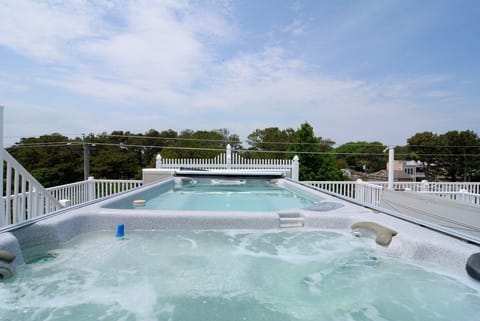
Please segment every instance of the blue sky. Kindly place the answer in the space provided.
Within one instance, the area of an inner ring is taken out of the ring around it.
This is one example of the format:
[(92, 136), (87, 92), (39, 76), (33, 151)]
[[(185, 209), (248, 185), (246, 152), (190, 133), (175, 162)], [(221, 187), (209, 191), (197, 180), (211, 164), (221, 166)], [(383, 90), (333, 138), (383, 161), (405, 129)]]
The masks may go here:
[(231, 1), (115, 1), (42, 1), (0, 0), (0, 105), (5, 106), (4, 144), (8, 145), (24, 137), (57, 132), (72, 136), (121, 130), (142, 133), (152, 128), (159, 130), (208, 129), (227, 128), (244, 139), (255, 130), (273, 126), (298, 128), (305, 120), (313, 126), (317, 135), (341, 143), (363, 140), (403, 145), (409, 137), (420, 131), (445, 132), (449, 130), (473, 130), (480, 133), (480, 1), (407, 1), (288, 1), (284, 0), (266, 1), (243, 0)]

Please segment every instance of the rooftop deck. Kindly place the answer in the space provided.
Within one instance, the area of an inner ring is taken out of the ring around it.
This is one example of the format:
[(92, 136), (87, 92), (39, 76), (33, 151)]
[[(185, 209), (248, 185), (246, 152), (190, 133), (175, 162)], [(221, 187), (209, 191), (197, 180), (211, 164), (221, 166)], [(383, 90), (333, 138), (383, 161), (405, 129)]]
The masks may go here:
[[(203, 172), (219, 171), (223, 173), (275, 173), (297, 181), (299, 176), (299, 160), (296, 156), (291, 160), (254, 160), (246, 159), (234, 153), (228, 145), (226, 152), (213, 159), (206, 160), (194, 159), (162, 159), (160, 155), (157, 156), (156, 169), (144, 169), (143, 181), (105, 180), (90, 179), (72, 184), (46, 189), (5, 150), (1, 153), (6, 171), (5, 184), (5, 192), (0, 220), (0, 232), (12, 225), (28, 223), (28, 221), (70, 206), (75, 206), (88, 203), (94, 200), (129, 190), (163, 177), (171, 175), (176, 171), (188, 169)], [(480, 183), (394, 182), (392, 175), (388, 182), (337, 181), (301, 182), (305, 185), (318, 189), (331, 195), (382, 212), (462, 238), (468, 241), (480, 244)], [(393, 158), (393, 153), (389, 153), (389, 158)]]
[(478, 206), (465, 204), (454, 200), (441, 198), (437, 196), (408, 191), (399, 192), (395, 191), (385, 190), (380, 203), (380, 207), (402, 213), (418, 219), (426, 221), (467, 234), (480, 239), (480, 207)]
[(387, 182), (363, 182), (359, 180), (355, 182), (302, 182), (305, 184), (329, 193), (333, 195), (373, 209), (378, 212), (382, 212), (460, 238), (480, 245), (480, 183), (429, 183), (425, 181), (421, 182), (395, 182), (392, 190), (385, 187)]

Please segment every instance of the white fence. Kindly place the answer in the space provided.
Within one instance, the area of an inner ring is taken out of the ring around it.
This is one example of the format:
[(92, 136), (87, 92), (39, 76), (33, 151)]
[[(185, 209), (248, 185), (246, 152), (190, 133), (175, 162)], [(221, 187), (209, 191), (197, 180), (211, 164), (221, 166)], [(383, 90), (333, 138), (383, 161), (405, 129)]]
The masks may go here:
[(3, 150), (3, 156), (5, 168), (5, 185), (3, 201), (3, 213), (0, 217), (0, 227), (7, 225), (19, 223), (24, 221), (53, 211), (61, 208), (64, 206), (29, 173), (5, 150)]
[(156, 169), (178, 169), (185, 168), (203, 170), (246, 170), (282, 172), (286, 176), (298, 181), (299, 169), (299, 159), (297, 155), (292, 160), (280, 159), (248, 159), (243, 157), (237, 153), (232, 153), (231, 146), (227, 144), (226, 152), (210, 159), (176, 159), (162, 158), (160, 154), (157, 155), (156, 162)]
[(480, 206), (480, 194), (469, 193), (467, 190), (461, 190), (457, 192), (439, 192), (421, 191), (418, 193), (433, 195), (437, 197), (439, 197), (456, 201), (462, 203), (475, 206)]
[(6, 178), (6, 196), (3, 197), (3, 204), (5, 211), (5, 216), (0, 218), (0, 227), (19, 223), (54, 211), (59, 209), (81, 204), (97, 199), (123, 192), (143, 185), (142, 180), (119, 180), (97, 179), (91, 177), (87, 180), (70, 184), (63, 185), (46, 189), (29, 174), (21, 174), (21, 170), (11, 166), (11, 161), (15, 161), (10, 155), (4, 156), (7, 163)]
[(19, 223), (60, 209), (66, 207), (81, 204), (93, 200), (111, 195), (138, 187), (142, 185), (142, 180), (117, 180), (95, 179), (91, 176), (88, 180), (46, 189), (17, 161), (5, 150), (3, 150), (3, 155), (5, 170), (3, 205), (3, 213), (0, 217), (0, 227)]
[[(480, 182), (429, 182), (425, 180), (421, 182), (394, 182), (394, 190), (409, 190), (417, 192), (460, 192), (464, 191), (468, 193), (480, 194)], [(387, 186), (387, 182), (372, 182), (370, 183), (382, 186), (386, 188)]]
[[(421, 182), (395, 182), (394, 189), (398, 191), (407, 190), (431, 195), (456, 201), (462, 203), (475, 206), (480, 206), (480, 182), (429, 182), (425, 180)], [(385, 182), (374, 182), (374, 183), (386, 187)]]
[[(480, 182), (433, 182), (423, 181), (421, 182), (394, 182), (393, 189), (397, 191), (401, 191), (408, 190), (416, 192), (428, 194), (475, 206), (480, 206)], [(358, 180), (356, 181), (304, 181), (303, 184), (311, 186), (341, 196), (354, 200), (364, 205), (370, 204), (373, 205), (379, 205), (382, 197), (382, 190), (388, 187), (388, 182), (365, 182)]]
[(55, 197), (67, 206), (73, 206), (104, 197), (123, 192), (143, 185), (142, 180), (120, 180), (94, 179), (93, 177), (89, 177), (89, 179), (84, 181), (59, 186), (46, 189)]
[(302, 181), (301, 183), (315, 188), (324, 191), (347, 198), (362, 205), (373, 205), (377, 206), (380, 204), (382, 193), (384, 187), (370, 182), (363, 182), (361, 179), (356, 181)]

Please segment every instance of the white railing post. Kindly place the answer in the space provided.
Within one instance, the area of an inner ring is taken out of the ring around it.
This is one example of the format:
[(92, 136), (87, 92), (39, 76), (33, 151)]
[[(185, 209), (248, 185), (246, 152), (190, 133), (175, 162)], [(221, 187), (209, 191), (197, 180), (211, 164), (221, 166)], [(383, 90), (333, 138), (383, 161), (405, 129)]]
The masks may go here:
[(95, 200), (95, 181), (94, 177), (90, 176), (87, 181), (87, 200), (90, 201)]
[(421, 183), (421, 191), (428, 191), (429, 189), (429, 184), (427, 180), (422, 180)]
[(356, 181), (355, 188), (355, 199), (363, 204), (364, 194), (364, 189), (363, 182), (361, 179), (357, 179)]
[(159, 152), (156, 157), (156, 168), (161, 168), (162, 162), (162, 158)]
[[(0, 226), (4, 226), (6, 222), (5, 213), (5, 205), (3, 201), (4, 192), (3, 189), (3, 175), (4, 169), (3, 148), (3, 119), (4, 107), (0, 105), (0, 149), (1, 147), (0, 154), (0, 196), (2, 200), (0, 210)], [(8, 198), (5, 202), (9, 202)]]
[(389, 154), (389, 161), (388, 180), (388, 188), (389, 190), (393, 190), (395, 188), (393, 187), (394, 181), (394, 147), (392, 146), (388, 148)]
[(297, 181), (299, 181), (299, 158), (296, 154), (293, 158), (292, 163), (291, 176), (292, 180)]
[(469, 195), (468, 194), (468, 190), (464, 189), (460, 189), (459, 192), (461, 196), (461, 201), (464, 203), (470, 203)]
[(232, 161), (232, 154), (231, 145), (229, 144), (227, 144), (226, 149), (226, 167), (227, 169), (231, 169)]

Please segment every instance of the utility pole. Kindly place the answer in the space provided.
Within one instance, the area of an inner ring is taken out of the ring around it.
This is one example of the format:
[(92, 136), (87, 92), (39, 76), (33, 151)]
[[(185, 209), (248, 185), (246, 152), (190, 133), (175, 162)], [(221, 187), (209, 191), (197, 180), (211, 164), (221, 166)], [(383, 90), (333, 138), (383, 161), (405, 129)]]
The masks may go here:
[(89, 175), (90, 177), (89, 158), (89, 147), (87, 143), (85, 138), (85, 134), (82, 134), (83, 145), (83, 149), (84, 167), (84, 180), (88, 180)]

